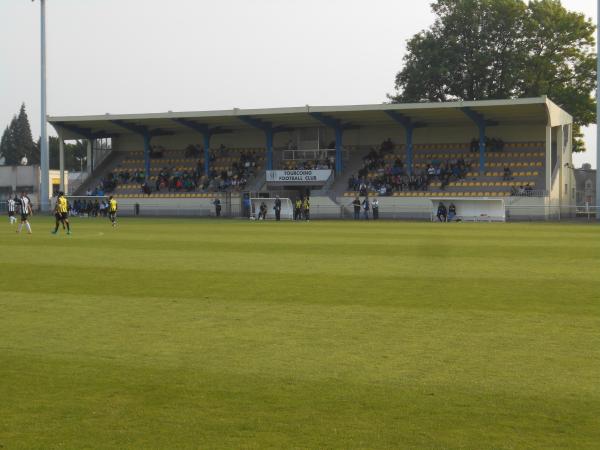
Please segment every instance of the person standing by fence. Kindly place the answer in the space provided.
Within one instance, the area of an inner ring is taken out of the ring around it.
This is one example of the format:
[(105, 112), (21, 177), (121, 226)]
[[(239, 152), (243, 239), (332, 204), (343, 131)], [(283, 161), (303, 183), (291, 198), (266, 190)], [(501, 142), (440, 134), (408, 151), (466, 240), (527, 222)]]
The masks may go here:
[(360, 218), (360, 214), (361, 204), (360, 200), (358, 196), (357, 195), (351, 204), (353, 205), (354, 216), (354, 220), (359, 220)]
[(307, 221), (311, 220), (310, 219), (310, 203), (309, 198), (307, 195), (304, 199), (303, 204), (303, 208), (304, 219)]
[(281, 211), (281, 201), (278, 194), (276, 197), (274, 208), (275, 213), (276, 221), (280, 221)]
[(215, 213), (217, 218), (221, 216), (221, 208), (222, 210), (221, 202), (219, 198), (216, 198), (213, 202), (213, 203), (215, 207)]
[(377, 197), (372, 200), (372, 208), (373, 220), (378, 220), (379, 218), (379, 205)]
[(363, 214), (364, 220), (369, 220), (370, 202), (368, 196), (363, 200), (362, 206), (363, 210)]

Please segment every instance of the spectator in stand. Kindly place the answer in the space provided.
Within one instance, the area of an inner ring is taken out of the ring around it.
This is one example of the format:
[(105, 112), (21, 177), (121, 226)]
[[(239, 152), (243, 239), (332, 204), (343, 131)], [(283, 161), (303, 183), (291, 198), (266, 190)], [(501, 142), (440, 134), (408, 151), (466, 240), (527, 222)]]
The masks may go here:
[(512, 175), (511, 170), (509, 167), (505, 167), (504, 169), (503, 178), (504, 181), (511, 181), (512, 179)]
[(368, 195), (368, 190), (367, 186), (364, 182), (360, 184), (359, 191), (359, 195), (364, 196)]
[(394, 145), (391, 139), (392, 138), (387, 138), (381, 145), (380, 149), (382, 154), (388, 153), (392, 153), (394, 149)]
[(445, 206), (442, 202), (440, 202), (437, 209), (437, 217), (440, 222), (446, 222), (447, 220), (447, 210)]
[(473, 138), (470, 145), (470, 151), (473, 153), (479, 152), (479, 140), (475, 138)]
[(357, 180), (354, 175), (355, 174), (352, 174), (349, 179), (348, 182), (348, 189), (351, 190), (355, 190), (355, 186), (357, 182)]

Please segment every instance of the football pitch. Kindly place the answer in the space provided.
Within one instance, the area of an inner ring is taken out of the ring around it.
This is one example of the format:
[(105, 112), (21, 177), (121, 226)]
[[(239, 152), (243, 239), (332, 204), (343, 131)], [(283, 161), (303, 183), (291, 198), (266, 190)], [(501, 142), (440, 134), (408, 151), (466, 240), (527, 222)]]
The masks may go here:
[(0, 227), (1, 268), (0, 323), (0, 449), (168, 449), (399, 448), (432, 449), (599, 448), (600, 437), (600, 226), (580, 224), (459, 224), (334, 222), (284, 223), (214, 220), (123, 219), (115, 232), (105, 219), (73, 219), (73, 236), (51, 235), (51, 219), (33, 216), (33, 235), (17, 235), (7, 222)]

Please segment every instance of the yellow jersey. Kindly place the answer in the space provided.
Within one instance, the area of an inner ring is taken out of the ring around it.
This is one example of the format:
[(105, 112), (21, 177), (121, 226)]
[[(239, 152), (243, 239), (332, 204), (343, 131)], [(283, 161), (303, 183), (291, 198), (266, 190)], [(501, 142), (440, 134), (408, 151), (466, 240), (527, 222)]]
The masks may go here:
[(68, 211), (68, 204), (67, 199), (63, 196), (62, 196), (57, 199), (57, 209), (59, 213), (67, 213)]
[(109, 212), (111, 212), (112, 213), (117, 211), (117, 201), (114, 199), (113, 199), (109, 201)]

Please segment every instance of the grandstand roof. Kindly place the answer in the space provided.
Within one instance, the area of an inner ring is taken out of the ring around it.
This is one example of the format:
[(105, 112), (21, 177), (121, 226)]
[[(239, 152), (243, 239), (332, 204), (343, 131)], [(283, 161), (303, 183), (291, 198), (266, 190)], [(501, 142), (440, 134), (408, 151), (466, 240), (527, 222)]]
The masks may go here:
[(552, 126), (572, 122), (572, 117), (546, 97), (535, 98), (436, 103), (386, 104), (341, 106), (312, 106), (258, 109), (240, 109), (208, 111), (131, 114), (111, 114), (87, 116), (64, 116), (48, 117), (49, 121), (60, 133), (64, 139), (77, 139), (95, 137), (105, 137), (135, 133), (136, 127), (168, 133), (189, 132), (189, 128), (176, 121), (182, 119), (213, 128), (217, 127), (232, 131), (253, 129), (252, 125), (239, 118), (250, 117), (275, 127), (296, 128), (315, 127), (323, 124), (312, 114), (319, 113), (347, 125), (362, 126), (389, 126), (396, 123), (385, 111), (394, 111), (416, 123), (434, 127), (445, 126), (465, 126), (473, 123), (462, 109), (466, 107), (483, 116), (486, 120), (500, 124), (547, 124)]

